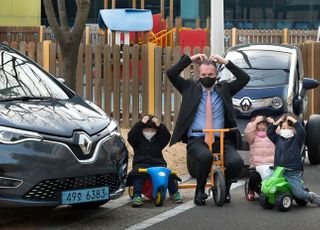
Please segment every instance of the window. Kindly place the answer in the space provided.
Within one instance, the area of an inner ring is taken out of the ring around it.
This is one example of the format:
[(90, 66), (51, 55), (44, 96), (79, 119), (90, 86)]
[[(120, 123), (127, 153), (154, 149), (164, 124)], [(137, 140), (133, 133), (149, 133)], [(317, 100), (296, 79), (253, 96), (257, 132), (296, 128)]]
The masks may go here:
[[(226, 58), (230, 60), (235, 64), (247, 72), (250, 76), (250, 80), (246, 87), (271, 87), (283, 85), (288, 84), (288, 80), (290, 67), (290, 62), (291, 54), (282, 52), (270, 51), (253, 50), (245, 51), (238, 50), (236, 51), (231, 51), (227, 54)], [(234, 77), (230, 71), (225, 68), (219, 73), (220, 80), (225, 80), (230, 81), (234, 80)]]

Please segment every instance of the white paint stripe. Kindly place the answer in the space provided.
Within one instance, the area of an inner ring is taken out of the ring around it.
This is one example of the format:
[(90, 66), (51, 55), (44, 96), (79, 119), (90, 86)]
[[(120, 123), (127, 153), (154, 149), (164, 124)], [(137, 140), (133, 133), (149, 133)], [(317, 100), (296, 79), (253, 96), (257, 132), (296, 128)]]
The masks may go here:
[[(125, 229), (130, 230), (134, 230), (145, 229), (154, 225), (170, 218), (188, 210), (196, 206), (195, 205), (193, 201), (193, 200), (189, 201), (188, 202), (178, 206), (176, 208), (172, 209), (160, 214), (159, 215), (146, 220), (131, 226), (128, 228)], [(245, 182), (243, 181), (238, 181), (237, 183), (233, 183), (231, 187), (231, 190), (243, 185)]]
[(163, 221), (169, 218), (179, 214), (192, 208), (195, 206), (193, 200), (178, 206), (175, 208), (160, 214), (160, 215), (153, 217), (137, 224), (131, 226), (126, 230), (133, 230), (144, 229), (149, 227), (155, 224)]

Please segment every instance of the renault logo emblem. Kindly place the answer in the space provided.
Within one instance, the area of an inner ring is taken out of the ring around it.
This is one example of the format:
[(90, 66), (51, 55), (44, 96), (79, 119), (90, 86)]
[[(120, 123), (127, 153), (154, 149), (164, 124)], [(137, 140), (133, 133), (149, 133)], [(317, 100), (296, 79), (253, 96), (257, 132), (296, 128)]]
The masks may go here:
[(249, 111), (250, 107), (251, 109), (252, 104), (249, 98), (245, 97), (247, 98), (243, 98), (240, 103), (241, 109), (244, 111)]
[(84, 155), (88, 155), (91, 152), (92, 144), (93, 141), (92, 140), (87, 134), (83, 132), (78, 132), (80, 133), (76, 133), (75, 137), (75, 141), (79, 146), (84, 154)]

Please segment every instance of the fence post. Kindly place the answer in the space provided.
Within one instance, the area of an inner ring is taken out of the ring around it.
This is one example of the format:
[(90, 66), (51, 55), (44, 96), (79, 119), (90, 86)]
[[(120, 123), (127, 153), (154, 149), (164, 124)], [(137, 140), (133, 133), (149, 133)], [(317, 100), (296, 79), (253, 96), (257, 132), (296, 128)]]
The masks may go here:
[(122, 86), (122, 118), (123, 124), (122, 122), (123, 127), (128, 128), (129, 128), (130, 100), (130, 46), (126, 44), (126, 45), (123, 46), (123, 52), (122, 56), (123, 60), (122, 69)]
[(43, 37), (44, 33), (44, 26), (40, 26), (39, 35), (39, 42), (43, 42), (43, 39), (44, 35)]
[(149, 101), (148, 94), (148, 47), (145, 43), (142, 47), (141, 51), (142, 53), (141, 58), (142, 56), (142, 99), (143, 97), (142, 106), (142, 114), (144, 114), (148, 113), (149, 109), (148, 108), (149, 103), (147, 102)]
[(162, 75), (163, 77), (162, 70), (162, 48), (158, 47), (156, 47), (155, 50), (155, 66), (154, 64), (155, 72), (154, 70), (155, 76), (155, 116), (161, 120), (162, 122)]
[(284, 28), (283, 31), (283, 42), (284, 44), (288, 44), (289, 40), (289, 32), (288, 28)]
[(43, 43), (43, 67), (48, 73), (50, 69), (50, 45), (52, 41), (50, 40), (44, 40)]
[(91, 27), (87, 26), (85, 28), (85, 45), (88, 45), (90, 42), (90, 28)]
[(232, 28), (232, 32), (231, 37), (232, 41), (231, 39), (232, 43), (232, 47), (233, 46), (237, 45), (237, 40), (238, 42), (237, 35), (237, 29), (236, 28)]
[(154, 66), (155, 58), (155, 44), (153, 43), (148, 43), (148, 59), (147, 57), (148, 65), (148, 113), (150, 114), (154, 114), (155, 112), (155, 103), (154, 105), (155, 99), (154, 101), (155, 95), (155, 64)]

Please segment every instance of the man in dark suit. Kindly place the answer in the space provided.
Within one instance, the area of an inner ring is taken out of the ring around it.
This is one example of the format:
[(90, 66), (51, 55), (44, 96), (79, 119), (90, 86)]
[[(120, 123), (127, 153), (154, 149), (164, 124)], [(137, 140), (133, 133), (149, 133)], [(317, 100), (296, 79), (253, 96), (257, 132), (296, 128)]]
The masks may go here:
[[(182, 101), (179, 113), (170, 143), (172, 145), (180, 141), (187, 143), (187, 153), (190, 158), (196, 162), (196, 173), (197, 184), (194, 202), (197, 205), (205, 205), (207, 196), (204, 191), (207, 178), (212, 165), (213, 158), (205, 141), (205, 137), (203, 133), (193, 133), (192, 129), (203, 129), (207, 127), (207, 120), (211, 121), (212, 127), (215, 129), (236, 127), (235, 116), (232, 101), (232, 96), (242, 89), (248, 83), (250, 78), (248, 74), (231, 62), (220, 56), (215, 54), (209, 58), (204, 54), (198, 54), (191, 56), (183, 55), (179, 61), (166, 72), (169, 79), (174, 86), (182, 94)], [(226, 169), (225, 173), (226, 183), (226, 203), (230, 202), (231, 197), (229, 192), (232, 180), (238, 176), (243, 166), (243, 161), (235, 147), (235, 139), (233, 133), (227, 133), (225, 139), (225, 163)], [(217, 74), (216, 63), (223, 65), (237, 78), (231, 82), (221, 81), (216, 83)], [(185, 79), (178, 75), (193, 62), (199, 63), (199, 75), (195, 78)], [(216, 133), (215, 140), (213, 147), (218, 147), (219, 137)], [(206, 110), (208, 110), (213, 112), (208, 120), (206, 116)]]

